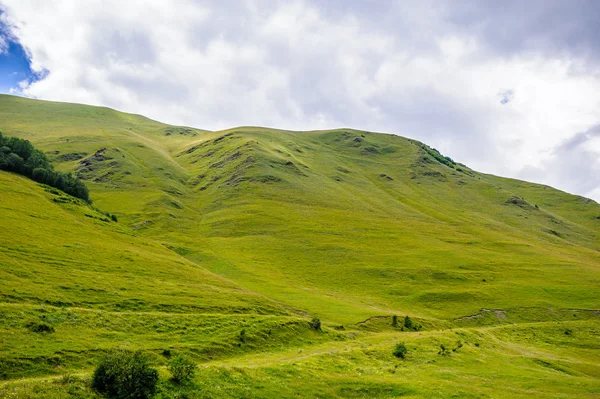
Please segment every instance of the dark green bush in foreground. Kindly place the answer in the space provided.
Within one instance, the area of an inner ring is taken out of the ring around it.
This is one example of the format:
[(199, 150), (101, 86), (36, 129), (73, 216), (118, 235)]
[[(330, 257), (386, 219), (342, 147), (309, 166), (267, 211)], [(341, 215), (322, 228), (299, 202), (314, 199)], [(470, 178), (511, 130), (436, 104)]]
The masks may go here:
[(194, 378), (197, 366), (193, 361), (181, 355), (177, 355), (168, 363), (168, 368), (172, 375), (172, 379), (177, 382), (180, 383), (186, 382)]
[(146, 399), (151, 397), (155, 394), (158, 381), (158, 371), (151, 367), (146, 356), (141, 352), (119, 351), (115, 351), (103, 358), (95, 370), (92, 379), (92, 388), (99, 393), (104, 395), (112, 399)]

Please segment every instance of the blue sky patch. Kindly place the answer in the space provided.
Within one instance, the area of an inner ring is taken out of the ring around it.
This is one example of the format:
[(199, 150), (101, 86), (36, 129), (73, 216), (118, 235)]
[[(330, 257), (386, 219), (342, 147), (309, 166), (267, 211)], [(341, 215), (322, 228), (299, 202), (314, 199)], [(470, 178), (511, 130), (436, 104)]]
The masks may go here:
[(16, 41), (8, 32), (8, 28), (0, 23), (0, 42), (7, 45), (0, 54), (0, 93), (9, 93), (11, 88), (18, 88), (19, 82), (24, 81), (33, 82), (41, 79), (45, 76), (47, 72), (39, 74), (32, 71), (30, 62), (26, 51), (21, 44)]

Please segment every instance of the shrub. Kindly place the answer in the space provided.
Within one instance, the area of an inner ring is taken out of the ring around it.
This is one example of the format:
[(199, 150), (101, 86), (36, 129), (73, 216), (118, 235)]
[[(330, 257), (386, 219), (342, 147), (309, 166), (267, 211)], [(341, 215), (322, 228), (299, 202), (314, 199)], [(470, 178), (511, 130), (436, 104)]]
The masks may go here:
[(48, 324), (41, 322), (37, 323), (35, 322), (31, 322), (27, 324), (27, 328), (31, 331), (37, 333), (52, 333), (55, 331), (54, 327)]
[(197, 367), (195, 363), (188, 358), (181, 355), (177, 355), (168, 363), (168, 368), (172, 375), (172, 379), (177, 382), (180, 383), (188, 381), (194, 378)]
[(450, 350), (443, 344), (440, 345), (440, 350), (438, 351), (438, 355), (447, 356), (451, 354)]
[(392, 325), (393, 327), (397, 327), (398, 323), (398, 322), (397, 318), (398, 319), (396, 315), (393, 315), (392, 318)]
[(407, 315), (404, 320), (404, 327), (409, 330), (411, 330), (415, 327), (413, 322), (408, 315)]
[(155, 394), (158, 381), (158, 371), (150, 366), (147, 358), (141, 351), (133, 352), (120, 350), (110, 353), (101, 360), (94, 372), (92, 379), (92, 389), (110, 398), (117, 399), (146, 399), (151, 397)]
[(320, 331), (321, 329), (321, 322), (319, 318), (315, 316), (312, 319), (309, 323), (309, 327), (314, 330), (316, 331)]
[(118, 222), (118, 219), (116, 215), (114, 214), (111, 215), (111, 220), (114, 222)]
[(247, 342), (246, 341), (246, 333), (245, 329), (242, 329), (239, 334), (238, 337), (239, 341), (243, 343)]
[(404, 359), (408, 351), (408, 350), (405, 344), (403, 343), (398, 343), (395, 347), (393, 351), (393, 355), (398, 358), (403, 359)]

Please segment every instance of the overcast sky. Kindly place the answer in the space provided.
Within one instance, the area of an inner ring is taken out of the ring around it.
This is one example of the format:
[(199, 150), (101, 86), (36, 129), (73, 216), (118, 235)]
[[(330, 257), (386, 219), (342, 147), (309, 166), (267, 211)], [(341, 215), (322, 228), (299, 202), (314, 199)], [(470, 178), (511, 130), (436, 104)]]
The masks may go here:
[(0, 0), (0, 91), (42, 99), (102, 105), (172, 123), (214, 130), (243, 125), (256, 125), (301, 130), (346, 127), (393, 133), (421, 140), (476, 170), (543, 183), (600, 201), (600, 1), (567, 0), (487, 1), (360, 1), (356, 0), (304, 1), (200, 1), (186, 0), (158, 1)]

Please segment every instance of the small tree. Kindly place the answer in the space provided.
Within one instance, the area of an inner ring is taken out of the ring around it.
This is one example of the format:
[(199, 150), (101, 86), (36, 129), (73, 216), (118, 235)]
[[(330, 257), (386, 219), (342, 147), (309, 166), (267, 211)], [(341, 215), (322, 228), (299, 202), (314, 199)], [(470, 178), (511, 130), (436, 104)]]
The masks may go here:
[(134, 352), (119, 350), (111, 353), (104, 357), (96, 368), (92, 377), (92, 388), (99, 393), (104, 395), (112, 399), (146, 399), (150, 398), (155, 394), (158, 381), (158, 371), (150, 366), (147, 357), (140, 351)]
[(316, 331), (320, 331), (321, 329), (321, 322), (319, 318), (315, 316), (312, 319), (309, 323), (309, 327), (314, 330)]
[(180, 383), (186, 382), (194, 378), (197, 367), (193, 361), (188, 358), (181, 355), (177, 355), (168, 363), (168, 368), (172, 375), (172, 379), (177, 382)]
[(398, 323), (398, 322), (397, 318), (398, 319), (396, 315), (393, 315), (392, 318), (392, 325), (393, 327), (397, 327)]
[(398, 343), (395, 347), (393, 351), (393, 355), (398, 358), (403, 359), (404, 359), (408, 351), (408, 350), (405, 344), (403, 343)]
[(409, 330), (413, 330), (414, 328), (414, 324), (411, 318), (407, 315), (404, 320), (404, 327)]

